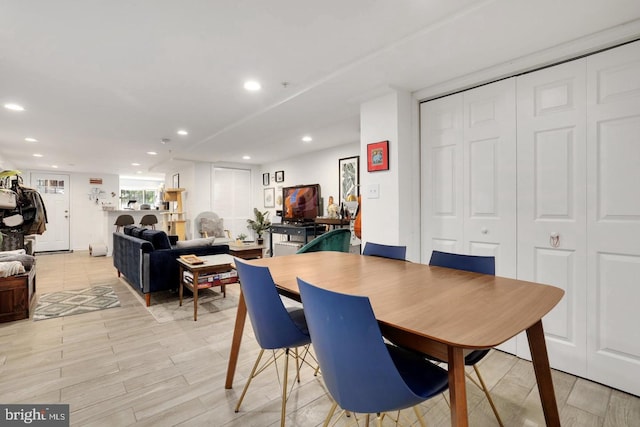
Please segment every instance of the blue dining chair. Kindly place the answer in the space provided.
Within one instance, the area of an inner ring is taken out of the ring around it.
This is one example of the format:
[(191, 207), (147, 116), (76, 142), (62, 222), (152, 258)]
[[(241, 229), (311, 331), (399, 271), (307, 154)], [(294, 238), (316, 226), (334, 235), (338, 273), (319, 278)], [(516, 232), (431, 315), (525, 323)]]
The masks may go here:
[[(479, 256), (459, 254), (437, 251), (433, 250), (429, 264), (430, 265), (449, 268), (479, 273), (491, 275), (495, 275), (495, 257), (491, 256)], [(489, 353), (489, 349), (471, 351), (465, 358), (465, 366), (473, 366), (479, 382), (465, 372), (467, 377), (484, 392), (500, 426), (504, 426), (484, 380), (476, 364)]]
[(385, 343), (368, 297), (347, 295), (319, 288), (298, 278), (298, 284), (316, 357), (322, 372), (322, 377), (334, 402), (324, 424), (328, 425), (338, 405), (346, 412), (368, 414), (377, 413), (379, 426), (384, 413), (412, 407), (423, 425), (422, 417), (415, 405), (441, 393), (448, 388), (448, 376), (447, 371), (432, 363), (419, 354)]
[(406, 246), (400, 246), (388, 245), (370, 242), (366, 242), (362, 254), (369, 256), (375, 256), (393, 259), (402, 260), (406, 260)]
[[(235, 263), (241, 288), (253, 330), (261, 350), (259, 354), (236, 406), (235, 411), (237, 413), (252, 380), (267, 367), (271, 364), (275, 364), (280, 355), (276, 355), (276, 350), (284, 350), (284, 364), (282, 386), (281, 426), (285, 426), (288, 377), (288, 369), (289, 357), (294, 357), (296, 362), (296, 379), (299, 383), (300, 362), (307, 363), (305, 359), (311, 342), (303, 310), (302, 308), (289, 308), (285, 307), (278, 293), (269, 269), (265, 267), (249, 265), (236, 258)], [(273, 358), (258, 368), (265, 350), (272, 350)], [(305, 347), (301, 358), (297, 351), (297, 347)], [(292, 356), (290, 349), (294, 349)]]
[(351, 236), (350, 229), (342, 228), (329, 231), (310, 241), (310, 242), (298, 249), (297, 254), (309, 252), (328, 251), (349, 252), (349, 248)]

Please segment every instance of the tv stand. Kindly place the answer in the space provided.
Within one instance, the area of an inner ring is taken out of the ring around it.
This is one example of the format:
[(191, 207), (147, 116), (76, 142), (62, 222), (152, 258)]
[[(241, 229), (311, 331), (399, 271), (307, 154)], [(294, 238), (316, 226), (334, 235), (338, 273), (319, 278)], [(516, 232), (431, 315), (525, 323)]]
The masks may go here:
[(315, 237), (321, 228), (313, 223), (300, 223), (296, 224), (272, 224), (269, 230), (270, 236), (270, 255), (273, 256), (273, 234), (281, 234), (287, 236), (287, 241), (289, 241), (292, 236), (296, 236), (303, 237), (304, 241), (304, 245), (308, 243), (310, 239), (309, 237)]

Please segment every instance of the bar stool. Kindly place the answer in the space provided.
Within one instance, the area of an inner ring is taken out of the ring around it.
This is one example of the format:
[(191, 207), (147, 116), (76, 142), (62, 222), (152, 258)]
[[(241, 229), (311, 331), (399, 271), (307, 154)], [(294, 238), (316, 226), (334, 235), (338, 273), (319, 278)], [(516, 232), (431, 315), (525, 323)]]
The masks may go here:
[(155, 229), (155, 224), (159, 223), (158, 222), (156, 215), (152, 214), (147, 214), (142, 217), (140, 221), (140, 225), (141, 227), (150, 226), (151, 229)]
[(119, 232), (123, 226), (127, 225), (131, 225), (135, 223), (133, 216), (128, 214), (124, 214), (118, 216), (114, 224), (116, 227), (116, 232)]

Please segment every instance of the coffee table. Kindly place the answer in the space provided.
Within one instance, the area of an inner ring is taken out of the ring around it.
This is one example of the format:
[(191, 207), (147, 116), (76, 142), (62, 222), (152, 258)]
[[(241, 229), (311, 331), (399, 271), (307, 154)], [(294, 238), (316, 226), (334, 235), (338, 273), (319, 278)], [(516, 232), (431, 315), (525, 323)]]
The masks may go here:
[[(220, 286), (224, 297), (226, 297), (226, 284), (238, 283), (238, 276), (223, 277), (210, 281), (199, 283), (199, 277), (207, 274), (224, 273), (230, 273), (234, 268), (232, 255), (220, 254), (219, 255), (199, 256), (198, 258), (205, 262), (201, 264), (191, 264), (180, 258), (176, 258), (179, 265), (180, 282), (179, 289), (179, 305), (182, 306), (183, 296), (183, 286), (192, 291), (194, 298), (194, 321), (197, 321), (197, 312), (198, 290), (205, 289), (215, 286)], [(185, 272), (190, 272), (193, 276), (193, 282), (191, 283), (185, 280)]]
[(247, 260), (252, 259), (262, 258), (263, 254), (264, 245), (252, 244), (243, 244), (239, 245), (235, 244), (229, 244), (229, 251), (230, 255)]

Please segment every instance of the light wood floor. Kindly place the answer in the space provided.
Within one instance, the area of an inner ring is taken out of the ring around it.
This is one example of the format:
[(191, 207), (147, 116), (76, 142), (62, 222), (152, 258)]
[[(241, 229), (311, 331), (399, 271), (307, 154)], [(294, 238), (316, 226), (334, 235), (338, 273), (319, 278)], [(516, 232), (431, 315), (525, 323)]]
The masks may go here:
[[(224, 390), (224, 382), (235, 313), (233, 309), (191, 320), (158, 323), (145, 307), (140, 297), (131, 292), (129, 286), (117, 278), (111, 258), (89, 256), (87, 251), (70, 254), (37, 256), (37, 276), (38, 294), (61, 290), (108, 284), (115, 288), (123, 306), (97, 312), (41, 321), (25, 320), (0, 324), (0, 403), (70, 403), (72, 426), (270, 426), (279, 424), (280, 391), (274, 371), (265, 372), (254, 381), (239, 413), (234, 413), (234, 407), (258, 350), (248, 322), (233, 390)], [(563, 426), (640, 426), (640, 398), (560, 372), (553, 371), (553, 376)], [(538, 426), (544, 423), (531, 363), (494, 350), (480, 365), (506, 426)], [(302, 371), (302, 383), (294, 388), (288, 403), (287, 426), (320, 426), (331, 404), (319, 376), (315, 378), (309, 368)], [(484, 397), (471, 383), (467, 385), (471, 426), (493, 426), (497, 424)], [(449, 409), (443, 397), (439, 396), (419, 406), (429, 426), (449, 426)], [(228, 294), (237, 294), (237, 287), (229, 286)], [(413, 411), (404, 411), (412, 419)]]

